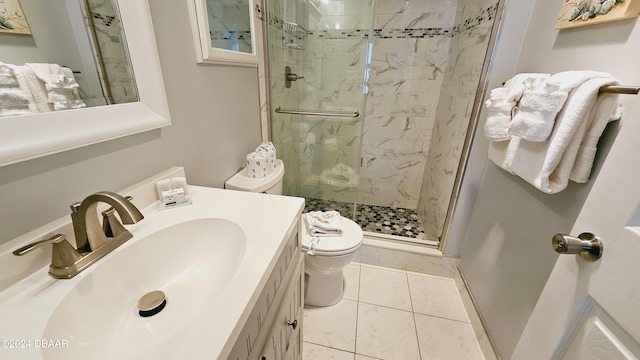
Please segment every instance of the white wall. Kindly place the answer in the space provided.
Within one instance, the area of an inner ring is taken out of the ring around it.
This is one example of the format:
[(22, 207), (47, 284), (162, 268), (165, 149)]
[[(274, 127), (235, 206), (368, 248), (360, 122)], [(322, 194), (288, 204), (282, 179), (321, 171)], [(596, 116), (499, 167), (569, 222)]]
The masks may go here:
[(0, 168), (0, 243), (70, 213), (68, 205), (96, 191), (105, 190), (118, 190), (174, 165), (184, 165), (190, 184), (219, 187), (244, 164), (244, 156), (260, 143), (257, 70), (252, 68), (196, 65), (187, 7), (187, 3), (168, 0), (152, 0), (150, 3), (157, 42), (173, 125), (169, 127)]
[[(502, 358), (509, 359), (557, 258), (550, 245), (550, 239), (553, 233), (570, 231), (593, 182), (584, 185), (572, 183), (565, 191), (555, 195), (544, 195), (525, 182), (505, 172), (486, 159), (487, 143), (482, 132), (482, 120), (472, 150), (469, 169), (463, 185), (462, 197), (452, 236), (454, 243), (463, 235), (461, 229), (466, 229), (462, 243), (460, 269), (467, 282)], [(610, 72), (625, 84), (640, 85), (640, 69), (637, 65), (637, 50), (640, 43), (640, 32), (636, 19), (558, 32), (553, 28), (561, 3), (555, 0), (508, 0), (505, 21), (490, 83), (494, 88), (517, 72), (542, 72), (553, 73), (566, 70), (589, 69)], [(617, 129), (615, 125), (608, 128), (601, 144), (594, 175), (615, 138)], [(628, 95), (624, 99), (627, 110), (637, 105), (640, 98)], [(623, 118), (622, 123), (638, 119)], [(472, 213), (465, 212), (473, 205)]]

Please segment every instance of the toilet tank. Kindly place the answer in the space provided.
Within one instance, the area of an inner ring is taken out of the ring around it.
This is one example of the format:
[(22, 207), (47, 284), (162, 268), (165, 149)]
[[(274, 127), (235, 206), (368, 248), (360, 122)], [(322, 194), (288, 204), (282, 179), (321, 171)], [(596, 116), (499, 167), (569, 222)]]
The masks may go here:
[(248, 176), (246, 167), (242, 169), (232, 177), (225, 182), (225, 189), (264, 193), (282, 195), (282, 184), (285, 171), (283, 161), (277, 158), (276, 163), (276, 167), (270, 174), (265, 177), (259, 178), (253, 178)]

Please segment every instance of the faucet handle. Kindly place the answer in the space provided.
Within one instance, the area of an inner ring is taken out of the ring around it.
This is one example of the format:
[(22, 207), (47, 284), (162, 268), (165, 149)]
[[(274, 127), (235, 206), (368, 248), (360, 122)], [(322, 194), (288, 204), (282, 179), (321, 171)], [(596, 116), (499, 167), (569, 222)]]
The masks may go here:
[(57, 234), (48, 239), (37, 241), (24, 246), (14, 251), (13, 254), (17, 256), (22, 256), (40, 247), (51, 244), (53, 244), (51, 265), (55, 267), (67, 267), (73, 264), (83, 256), (75, 249), (71, 245), (66, 239), (66, 236), (62, 234)]
[(52, 244), (56, 244), (66, 240), (66, 236), (62, 234), (56, 234), (50, 238), (34, 242), (26, 245), (14, 251), (13, 250), (13, 254), (17, 256), (21, 256), (26, 254), (36, 249), (45, 245)]
[[(110, 207), (110, 208), (102, 212), (103, 220), (103, 230), (107, 238), (114, 238), (118, 236), (123, 233), (128, 231), (122, 224), (115, 216), (115, 211), (116, 211), (114, 207)], [(124, 198), (128, 201), (133, 200), (133, 196), (127, 196)]]

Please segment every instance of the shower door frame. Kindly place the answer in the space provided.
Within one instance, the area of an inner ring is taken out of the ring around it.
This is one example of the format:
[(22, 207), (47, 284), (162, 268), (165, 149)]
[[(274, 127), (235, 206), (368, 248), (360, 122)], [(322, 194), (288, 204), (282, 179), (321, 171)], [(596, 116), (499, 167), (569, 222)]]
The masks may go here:
[(444, 253), (452, 227), (459, 199), (459, 197), (469, 160), (471, 147), (475, 136), (480, 118), (481, 107), (483, 98), (488, 87), (489, 74), (492, 68), (494, 61), (494, 52), (501, 30), (505, 7), (505, 0), (498, 0), (495, 17), (485, 56), (484, 62), (475, 96), (469, 123), (467, 129), (460, 160), (458, 166), (451, 196), (445, 217), (443, 229), (439, 243), (438, 250)]

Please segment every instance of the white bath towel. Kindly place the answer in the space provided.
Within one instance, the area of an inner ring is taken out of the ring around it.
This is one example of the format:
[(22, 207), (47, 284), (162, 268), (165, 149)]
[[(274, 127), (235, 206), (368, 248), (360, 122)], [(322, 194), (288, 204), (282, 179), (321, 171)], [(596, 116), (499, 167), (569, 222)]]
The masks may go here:
[(0, 76), (1, 80), (0, 91), (0, 116), (12, 116), (29, 114), (38, 112), (38, 108), (35, 103), (28, 84), (24, 76), (16, 65), (0, 63)]
[(304, 216), (306, 223), (307, 221), (309, 231), (312, 236), (323, 237), (334, 237), (341, 236), (343, 231), (340, 219), (340, 214), (336, 211), (328, 211), (324, 212), (320, 211), (313, 211), (305, 214)]
[(586, 81), (595, 78), (606, 78), (611, 76), (607, 73), (591, 71), (568, 71), (559, 73), (549, 77), (543, 81), (528, 87), (524, 92), (518, 104), (518, 112), (513, 118), (509, 128), (509, 133), (513, 136), (517, 136), (524, 140), (535, 142), (540, 142), (548, 140), (554, 126), (558, 112), (561, 110), (568, 96), (569, 92)]
[(595, 150), (594, 139), (599, 137), (606, 124), (618, 108), (616, 96), (604, 96), (598, 100), (598, 93), (601, 86), (618, 84), (617, 80), (609, 76), (605, 78), (593, 78), (584, 82), (572, 90), (557, 118), (553, 131), (548, 142), (531, 142), (522, 140), (517, 137), (512, 138), (504, 154), (503, 167), (522, 178), (543, 192), (551, 194), (556, 193), (566, 188), (581, 149), (581, 145), (589, 128), (592, 138), (582, 149), (581, 163), (576, 171), (575, 177), (584, 179), (587, 167), (590, 173), (590, 167), (582, 163), (594, 160), (592, 154)]
[(0, 87), (4, 88), (13, 87), (19, 87), (18, 82), (14, 74), (14, 69), (12, 66), (0, 62)]
[(546, 141), (550, 136), (558, 112), (559, 112), (568, 96), (568, 92), (541, 90), (533, 90), (531, 91), (525, 91), (519, 103), (518, 110), (509, 126), (508, 132), (513, 136), (517, 136), (528, 141), (539, 142)]
[(26, 67), (30, 68), (33, 73), (41, 82), (40, 87), (45, 93), (49, 107), (53, 110), (58, 110), (87, 107), (80, 97), (78, 90), (79, 86), (75, 79), (71, 70), (60, 66), (56, 64), (38, 63), (25, 63)]
[[(570, 180), (579, 183), (586, 183), (589, 179), (597, 150), (597, 144), (606, 126), (609, 122), (619, 120), (622, 116), (622, 108), (619, 102), (618, 95), (614, 94), (601, 94), (598, 99), (599, 102), (595, 106), (596, 111), (593, 120), (587, 129), (586, 134), (581, 143), (578, 151), (574, 166), (570, 175)], [(610, 112), (613, 108), (613, 113)]]
[(19, 66), (20, 71), (23, 75), (39, 112), (49, 112), (54, 110), (53, 105), (49, 103), (48, 96), (45, 85), (35, 74), (31, 68), (27, 66)]
[(508, 141), (511, 137), (509, 130), (510, 124), (516, 110), (517, 103), (528, 88), (537, 86), (540, 82), (549, 77), (549, 74), (522, 73), (516, 75), (505, 83), (503, 87), (497, 88), (490, 91), (489, 98), (485, 103), (487, 118), (484, 126), (485, 136), (492, 141)]

